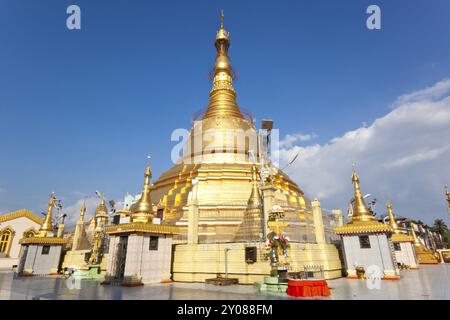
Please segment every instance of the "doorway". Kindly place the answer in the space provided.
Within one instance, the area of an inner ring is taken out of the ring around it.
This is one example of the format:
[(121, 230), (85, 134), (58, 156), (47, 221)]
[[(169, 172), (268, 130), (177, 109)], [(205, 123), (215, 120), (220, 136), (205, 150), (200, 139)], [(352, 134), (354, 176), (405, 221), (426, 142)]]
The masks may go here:
[(115, 275), (114, 274), (115, 279), (119, 280), (123, 280), (124, 278), (126, 261), (127, 249), (128, 240), (128, 236), (120, 236), (118, 245), (117, 250), (116, 258)]

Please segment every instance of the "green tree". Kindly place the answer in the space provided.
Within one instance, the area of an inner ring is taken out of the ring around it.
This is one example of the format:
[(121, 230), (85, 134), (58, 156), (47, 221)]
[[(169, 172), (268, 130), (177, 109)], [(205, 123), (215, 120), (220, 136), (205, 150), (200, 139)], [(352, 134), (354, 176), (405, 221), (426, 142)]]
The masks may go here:
[(447, 235), (448, 229), (447, 225), (446, 224), (443, 219), (436, 219), (432, 228), (433, 231), (440, 234), (443, 237)]
[(443, 219), (436, 219), (434, 222), (433, 227), (431, 228), (433, 232), (435, 232), (441, 235), (442, 236), (443, 244), (448, 246), (450, 244), (449, 241), (449, 231), (447, 226)]

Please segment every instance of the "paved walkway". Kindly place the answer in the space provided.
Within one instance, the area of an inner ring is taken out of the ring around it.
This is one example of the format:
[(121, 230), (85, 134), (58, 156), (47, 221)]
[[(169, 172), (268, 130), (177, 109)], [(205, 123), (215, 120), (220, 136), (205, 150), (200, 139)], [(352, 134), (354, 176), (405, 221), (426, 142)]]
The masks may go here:
[[(219, 287), (197, 283), (179, 283), (148, 285), (132, 288), (113, 286), (103, 286), (94, 281), (82, 281), (80, 290), (72, 287), (63, 277), (31, 277), (14, 279), (12, 272), (0, 272), (0, 300), (21, 299), (75, 299), (79, 300), (86, 299), (104, 300), (137, 299), (191, 299), (200, 300), (255, 299), (259, 300), (270, 299), (295, 299), (281, 293), (259, 293), (252, 286), (242, 285), (237, 285), (226, 287)], [(382, 281), (380, 289), (368, 289), (366, 282), (359, 280), (349, 280), (344, 278), (328, 281), (329, 285), (332, 290), (332, 299), (441, 299), (450, 300), (450, 264), (443, 265), (421, 266), (420, 270), (401, 271), (402, 280), (398, 281)]]

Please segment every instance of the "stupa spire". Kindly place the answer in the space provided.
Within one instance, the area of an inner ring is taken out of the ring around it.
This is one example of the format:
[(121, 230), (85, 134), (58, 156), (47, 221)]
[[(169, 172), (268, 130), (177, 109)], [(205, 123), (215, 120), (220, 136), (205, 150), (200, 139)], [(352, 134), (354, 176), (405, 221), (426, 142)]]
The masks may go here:
[(354, 188), (354, 200), (352, 208), (353, 210), (352, 221), (371, 221), (375, 220), (364, 201), (363, 197), (360, 190), (359, 179), (359, 177), (354, 169), (353, 168), (352, 179), (352, 180)]
[(213, 85), (210, 94), (210, 98), (207, 110), (205, 114), (204, 119), (211, 117), (218, 116), (224, 117), (229, 116), (243, 118), (236, 101), (236, 93), (233, 87), (233, 72), (228, 55), (228, 50), (230, 46), (230, 41), (229, 34), (224, 27), (224, 14), (222, 9), (220, 19), (220, 28), (216, 36), (215, 43), (216, 51), (217, 51), (213, 77)]
[(416, 246), (420, 246), (422, 245), (417, 236), (415, 231), (414, 224), (412, 223), (410, 223), (410, 228), (412, 236), (414, 240), (414, 245)]
[(86, 210), (86, 200), (84, 200), (83, 204), (80, 211), (79, 222), (84, 223), (84, 218)]
[(388, 215), (389, 215), (390, 225), (394, 231), (394, 233), (399, 234), (401, 233), (399, 228), (396, 222), (395, 217), (393, 213), (392, 206), (390, 201), (389, 199), (387, 203)]
[(132, 209), (132, 222), (151, 223), (153, 216), (154, 218), (153, 210), (153, 206), (151, 201), (150, 186), (150, 181), (152, 174), (149, 163), (145, 170), (144, 177), (145, 177), (144, 181), (144, 185), (141, 197), (134, 207)]
[(100, 195), (101, 199), (99, 206), (96, 209), (94, 215), (94, 219), (96, 219), (100, 217), (107, 217), (108, 215), (108, 210), (106, 206), (106, 202), (105, 197), (104, 195)]
[(39, 236), (46, 237), (49, 233), (53, 233), (53, 229), (52, 218), (53, 207), (55, 206), (55, 197), (53, 191), (50, 196), (50, 199), (48, 205), (47, 213), (45, 217), (44, 221), (39, 230)]
[(252, 170), (252, 191), (248, 202), (248, 206), (251, 207), (257, 207), (261, 205), (261, 196), (257, 178), (257, 170), (256, 165), (253, 165)]

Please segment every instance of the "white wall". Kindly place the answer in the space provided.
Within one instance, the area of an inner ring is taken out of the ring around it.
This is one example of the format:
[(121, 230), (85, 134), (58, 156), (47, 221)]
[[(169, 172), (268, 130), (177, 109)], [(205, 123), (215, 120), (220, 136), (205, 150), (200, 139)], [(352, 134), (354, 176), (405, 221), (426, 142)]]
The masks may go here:
[(61, 245), (51, 245), (49, 253), (46, 255), (42, 255), (42, 249), (44, 245), (34, 245), (29, 245), (24, 266), (24, 272), (31, 272), (36, 275), (42, 275), (49, 274), (58, 270), (59, 265), (61, 257), (62, 247)]
[(417, 264), (415, 255), (412, 243), (408, 242), (401, 242), (400, 245), (401, 250), (399, 251), (395, 251), (396, 259), (398, 263), (401, 263), (414, 268), (417, 268)]
[(11, 220), (0, 223), (0, 230), (1, 230), (7, 227), (11, 227), (15, 233), (9, 255), (12, 258), (18, 258), (20, 253), (20, 247), (19, 240), (23, 238), (23, 233), (27, 230), (32, 227), (38, 232), (40, 225), (33, 221), (25, 217), (21, 217), (16, 219)]
[(125, 272), (125, 276), (129, 276), (138, 275), (142, 276), (142, 282), (147, 283), (154, 283), (169, 279), (170, 275), (172, 244), (172, 238), (169, 236), (155, 234), (154, 236), (159, 236), (158, 245), (158, 250), (149, 250), (150, 234), (142, 235), (130, 235), (128, 239), (128, 243)]
[(109, 251), (107, 261), (106, 270), (106, 274), (112, 276), (115, 274), (115, 264), (117, 249), (117, 244), (119, 240), (119, 237), (114, 236), (110, 236)]
[(369, 266), (374, 265), (378, 266), (382, 270), (387, 270), (391, 271), (395, 269), (394, 266), (390, 247), (387, 236), (383, 234), (369, 236), (371, 248), (360, 248), (359, 236), (354, 235), (350, 236), (344, 236), (343, 239), (346, 262), (348, 270), (354, 270), (356, 266), (362, 266), (366, 271)]

